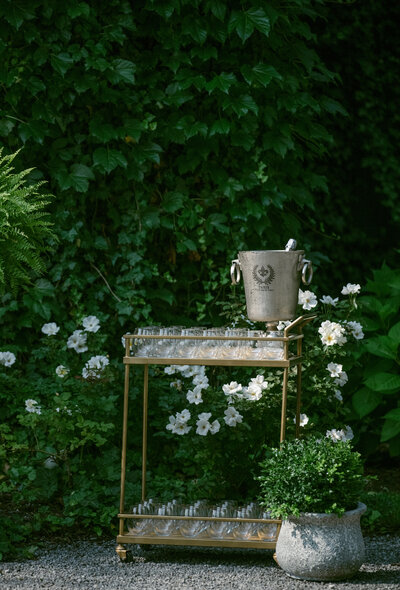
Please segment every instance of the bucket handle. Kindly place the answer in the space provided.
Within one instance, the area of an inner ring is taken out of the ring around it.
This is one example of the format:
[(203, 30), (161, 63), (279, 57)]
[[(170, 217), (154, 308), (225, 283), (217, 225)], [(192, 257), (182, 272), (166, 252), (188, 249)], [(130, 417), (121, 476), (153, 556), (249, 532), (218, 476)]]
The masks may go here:
[(302, 278), (303, 285), (304, 284), (308, 286), (311, 282), (313, 277), (313, 269), (311, 260), (303, 259)]
[(238, 259), (234, 259), (231, 264), (230, 273), (232, 284), (235, 285), (239, 284), (241, 277), (241, 270), (240, 263)]

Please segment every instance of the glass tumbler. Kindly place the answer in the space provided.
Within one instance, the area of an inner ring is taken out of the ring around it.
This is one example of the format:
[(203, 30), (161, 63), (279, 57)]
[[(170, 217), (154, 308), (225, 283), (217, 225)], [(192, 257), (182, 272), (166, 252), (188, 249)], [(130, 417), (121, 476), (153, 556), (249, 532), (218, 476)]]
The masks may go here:
[[(247, 522), (239, 522), (235, 528), (233, 534), (236, 539), (245, 540), (249, 540), (253, 538), (257, 538), (257, 523)], [(257, 511), (253, 505), (249, 505), (238, 511), (237, 516), (239, 518), (257, 518)]]
[[(127, 521), (127, 525), (129, 533), (136, 536), (143, 536), (151, 532), (151, 519), (143, 518), (136, 519), (130, 519)], [(147, 505), (141, 504), (133, 507), (132, 512), (134, 514), (142, 515), (151, 513), (151, 508)]]
[(156, 518), (153, 519), (154, 525), (154, 533), (158, 536), (168, 536), (175, 531), (175, 521), (172, 517), (174, 514), (174, 506), (170, 503), (158, 507), (157, 511), (157, 515), (162, 516), (168, 516), (172, 518), (164, 518), (160, 519)]
[[(209, 537), (218, 539), (229, 538), (232, 536), (233, 525), (232, 521), (217, 521), (209, 521), (209, 525), (207, 531)], [(232, 517), (233, 519), (236, 515), (236, 512), (231, 508), (220, 506), (218, 506), (213, 509), (211, 514), (213, 518), (227, 518)]]
[[(155, 356), (156, 350), (156, 345), (157, 341), (152, 338), (146, 338), (142, 339), (138, 338), (138, 345), (137, 356), (144, 357), (150, 357)], [(147, 326), (149, 327), (139, 328), (138, 331), (138, 335), (148, 336), (151, 335), (159, 335), (159, 328), (155, 326)]]
[[(208, 525), (208, 521), (201, 520), (201, 516), (206, 516), (209, 514), (205, 514), (205, 510), (200, 507), (196, 507), (195, 505), (190, 505), (192, 506), (185, 507), (183, 512), (183, 516), (192, 518), (185, 520), (180, 521), (179, 531), (181, 535), (185, 537), (192, 538), (198, 537), (203, 534), (206, 530)], [(191, 519), (198, 516), (200, 519)]]
[[(277, 523), (259, 523), (257, 526), (257, 534), (259, 539), (267, 541), (275, 539), (277, 534)], [(261, 516), (263, 519), (267, 519), (271, 518), (271, 514), (267, 512), (263, 512)]]

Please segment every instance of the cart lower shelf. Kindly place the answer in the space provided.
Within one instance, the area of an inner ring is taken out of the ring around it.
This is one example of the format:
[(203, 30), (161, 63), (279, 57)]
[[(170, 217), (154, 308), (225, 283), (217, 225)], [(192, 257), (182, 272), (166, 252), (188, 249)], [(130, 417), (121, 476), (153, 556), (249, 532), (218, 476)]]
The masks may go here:
[(210, 538), (206, 537), (202, 538), (196, 538), (184, 537), (180, 535), (170, 536), (138, 536), (126, 534), (117, 536), (117, 543), (122, 544), (159, 545), (199, 546), (242, 548), (275, 549), (276, 545), (276, 538), (270, 540), (248, 539)]

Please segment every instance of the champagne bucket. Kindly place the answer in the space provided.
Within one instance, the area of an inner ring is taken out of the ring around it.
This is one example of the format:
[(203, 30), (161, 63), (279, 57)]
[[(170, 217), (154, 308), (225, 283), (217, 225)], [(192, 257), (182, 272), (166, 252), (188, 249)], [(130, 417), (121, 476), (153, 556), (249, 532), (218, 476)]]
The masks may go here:
[(243, 277), (248, 318), (253, 321), (272, 322), (296, 318), (296, 310), (300, 281), (307, 285), (312, 281), (312, 263), (304, 258), (304, 250), (262, 250), (260, 251), (241, 251), (238, 255), (238, 259), (232, 260), (231, 273), (232, 284), (237, 284), (240, 280), (241, 273)]

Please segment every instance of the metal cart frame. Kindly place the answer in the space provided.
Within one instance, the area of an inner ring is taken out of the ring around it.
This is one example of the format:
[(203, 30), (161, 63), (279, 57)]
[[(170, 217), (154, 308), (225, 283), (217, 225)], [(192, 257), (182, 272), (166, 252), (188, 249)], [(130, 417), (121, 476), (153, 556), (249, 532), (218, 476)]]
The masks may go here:
[[(154, 545), (175, 545), (208, 546), (274, 549), (282, 521), (278, 519), (225, 518), (205, 517), (146, 515), (125, 513), (125, 485), (127, 458), (128, 408), (130, 378), (130, 369), (132, 365), (144, 365), (143, 392), (142, 445), (142, 481), (141, 500), (145, 500), (146, 494), (147, 442), (148, 410), (149, 365), (185, 365), (263, 367), (283, 369), (280, 442), (285, 441), (289, 369), (296, 365), (296, 405), (295, 436), (299, 437), (302, 382), (302, 355), (303, 327), (317, 316), (311, 314), (298, 317), (284, 329), (284, 335), (280, 337), (185, 336), (125, 334), (125, 355), (123, 359), (125, 370), (121, 464), (121, 478), (119, 520), (119, 530), (116, 551), (122, 561), (127, 560), (126, 544)], [(143, 339), (176, 339), (244, 341), (283, 341), (283, 360), (273, 360), (186, 358), (135, 357), (130, 354), (132, 341), (138, 338)], [(176, 535), (166, 536), (136, 536), (125, 532), (125, 520), (138, 518), (157, 519), (220, 521), (267, 523), (277, 523), (277, 532), (274, 540), (251, 540), (200, 538), (189, 538)], [(297, 345), (295, 354), (290, 354), (289, 347), (295, 341)]]

